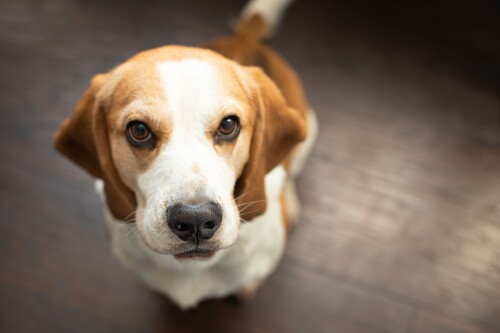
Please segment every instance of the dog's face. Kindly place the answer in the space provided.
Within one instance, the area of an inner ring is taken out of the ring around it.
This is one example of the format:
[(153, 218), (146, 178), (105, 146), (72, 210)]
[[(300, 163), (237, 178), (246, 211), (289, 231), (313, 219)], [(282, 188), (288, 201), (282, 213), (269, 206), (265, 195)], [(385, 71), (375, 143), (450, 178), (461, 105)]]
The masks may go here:
[(175, 255), (179, 259), (209, 257), (218, 250), (232, 245), (237, 238), (241, 218), (250, 219), (265, 211), (264, 175), (285, 159), (293, 146), (305, 137), (305, 122), (295, 110), (288, 108), (277, 88), (260, 70), (244, 67), (206, 50), (178, 47), (164, 47), (139, 54), (109, 73), (96, 76), (78, 105), (72, 118), (65, 122), (56, 136), (56, 148), (94, 175), (104, 180), (108, 206), (115, 217), (123, 220), (134, 219), (139, 233), (147, 245), (156, 252)]
[(142, 62), (126, 64), (119, 72), (120, 78), (112, 93), (117, 98), (107, 120), (111, 149), (117, 171), (126, 186), (134, 192), (137, 203), (136, 221), (138, 230), (148, 245), (158, 252), (180, 254), (192, 250), (198, 245), (197, 254), (231, 245), (237, 236), (240, 219), (233, 195), (236, 180), (248, 159), (250, 144), (255, 118), (250, 102), (238, 78), (237, 69), (197, 59), (159, 61), (151, 66)]

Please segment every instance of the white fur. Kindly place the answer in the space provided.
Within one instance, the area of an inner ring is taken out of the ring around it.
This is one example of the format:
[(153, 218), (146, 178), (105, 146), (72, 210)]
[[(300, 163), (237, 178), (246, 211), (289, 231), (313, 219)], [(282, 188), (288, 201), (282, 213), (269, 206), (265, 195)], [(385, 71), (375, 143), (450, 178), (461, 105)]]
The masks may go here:
[(185, 59), (181, 61), (169, 61), (158, 64), (157, 70), (166, 98), (161, 117), (168, 120), (171, 125), (171, 131), (168, 141), (154, 161), (144, 172), (137, 177), (137, 186), (135, 190), (138, 206), (136, 217), (138, 231), (150, 247), (158, 252), (169, 254), (179, 253), (191, 250), (194, 244), (183, 241), (166, 227), (165, 214), (167, 207), (176, 204), (197, 203), (211, 201), (221, 205), (223, 219), (217, 232), (206, 246), (216, 245), (217, 249), (231, 246), (236, 239), (240, 222), (238, 211), (233, 198), (234, 184), (244, 162), (248, 157), (248, 147), (241, 146), (250, 140), (237, 140), (233, 152), (233, 156), (239, 151), (244, 151), (240, 162), (234, 163), (231, 156), (223, 156), (215, 149), (213, 140), (207, 137), (207, 131), (211, 131), (214, 124), (218, 124), (225, 112), (237, 113), (242, 108), (235, 99), (227, 95), (216, 70), (213, 65), (205, 61), (192, 59)]
[(260, 14), (269, 25), (270, 31), (271, 33), (275, 30), (278, 25), (281, 18), (285, 10), (294, 0), (251, 0), (246, 6), (243, 11), (241, 15), (241, 19), (245, 19), (255, 14)]
[[(244, 287), (258, 284), (274, 270), (282, 255), (285, 241), (285, 233), (280, 203), (280, 196), (286, 174), (282, 167), (278, 166), (266, 176), (265, 181), (268, 208), (264, 214), (247, 223), (241, 225), (237, 240), (231, 247), (220, 251), (213, 257), (207, 260), (199, 261), (177, 261), (173, 256), (159, 254), (151, 250), (143, 241), (142, 237), (135, 232), (136, 225), (126, 224), (113, 218), (106, 204), (104, 209), (105, 221), (110, 231), (112, 250), (117, 257), (124, 265), (137, 273), (150, 287), (167, 295), (177, 304), (183, 308), (193, 307), (204, 299), (214, 297), (221, 297), (235, 293)], [(96, 189), (102, 192), (102, 185), (96, 184)]]

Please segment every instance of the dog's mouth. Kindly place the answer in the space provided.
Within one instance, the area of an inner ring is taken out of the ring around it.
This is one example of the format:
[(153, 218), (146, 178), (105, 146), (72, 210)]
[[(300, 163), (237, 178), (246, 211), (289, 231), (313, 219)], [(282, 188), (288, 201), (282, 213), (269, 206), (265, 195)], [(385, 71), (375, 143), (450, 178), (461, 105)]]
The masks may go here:
[(212, 257), (216, 252), (217, 251), (197, 248), (184, 252), (176, 254), (174, 254), (174, 256), (177, 260), (196, 259), (208, 259)]

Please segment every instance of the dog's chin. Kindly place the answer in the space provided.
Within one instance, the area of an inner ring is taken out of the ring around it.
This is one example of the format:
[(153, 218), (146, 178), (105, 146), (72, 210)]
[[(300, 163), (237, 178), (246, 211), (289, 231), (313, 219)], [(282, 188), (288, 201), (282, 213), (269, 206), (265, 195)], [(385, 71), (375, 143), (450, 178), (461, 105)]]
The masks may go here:
[(208, 250), (195, 248), (191, 250), (179, 253), (173, 255), (175, 259), (179, 261), (194, 260), (207, 260), (213, 257), (217, 251), (218, 250)]
[(179, 261), (202, 260), (208, 260), (212, 258), (221, 248), (214, 246), (199, 247), (194, 245), (190, 246), (181, 246), (173, 249), (171, 248), (166, 248), (163, 246), (156, 246), (145, 242), (150, 249), (158, 254), (172, 256)]
[(179, 261), (202, 260), (208, 260), (215, 256), (214, 255), (226, 246), (220, 247), (221, 244), (209, 242), (203, 242), (198, 245), (192, 243), (178, 244), (175, 246), (165, 246), (166, 244), (164, 242), (154, 241), (146, 237), (141, 237), (146, 246), (151, 250), (158, 254), (172, 256)]

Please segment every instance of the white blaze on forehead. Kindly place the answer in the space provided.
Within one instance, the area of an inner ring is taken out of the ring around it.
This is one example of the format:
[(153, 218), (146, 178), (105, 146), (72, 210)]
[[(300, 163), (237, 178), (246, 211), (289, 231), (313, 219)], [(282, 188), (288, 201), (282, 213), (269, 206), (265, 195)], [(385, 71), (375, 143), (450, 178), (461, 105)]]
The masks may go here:
[[(230, 103), (231, 98), (224, 98), (223, 84), (216, 68), (211, 64), (205, 61), (194, 59), (164, 62), (157, 65), (158, 72), (166, 97), (165, 112), (170, 120), (172, 127), (172, 131), (169, 141), (158, 157), (156, 164), (159, 172), (169, 171), (169, 176), (166, 182), (176, 186), (176, 193), (172, 193), (171, 199), (177, 195), (183, 196), (182, 189), (193, 184), (199, 188), (205, 188), (205, 194), (217, 195), (213, 191), (232, 187), (232, 177), (226, 177), (233, 173), (225, 161), (215, 151), (212, 141), (207, 138), (207, 133), (214, 121), (218, 121), (224, 108)], [(218, 180), (218, 186), (209, 186), (214, 182)], [(200, 170), (193, 174), (193, 166)]]
[[(215, 113), (219, 105), (221, 85), (216, 70), (213, 65), (205, 61), (194, 59), (189, 59), (185, 60), (164, 62), (157, 65), (160, 79), (164, 88), (167, 99), (167, 108), (177, 126), (184, 128), (189, 128), (189, 126), (197, 126), (200, 131), (203, 123), (208, 120), (208, 115)], [(192, 121), (199, 120), (196, 124)]]
[(139, 178), (139, 185), (140, 191), (146, 201), (151, 198), (170, 204), (177, 202), (187, 202), (198, 199), (207, 199), (217, 202), (227, 209), (231, 204), (232, 190), (234, 186), (235, 174), (227, 160), (216, 151), (213, 141), (207, 136), (207, 132), (214, 130), (213, 126), (223, 115), (223, 109), (227, 107), (233, 107), (234, 102), (223, 89), (222, 78), (215, 67), (206, 61), (192, 60), (170, 61), (164, 62), (157, 65), (158, 72), (166, 98), (163, 112), (171, 124), (171, 134), (153, 164)]

